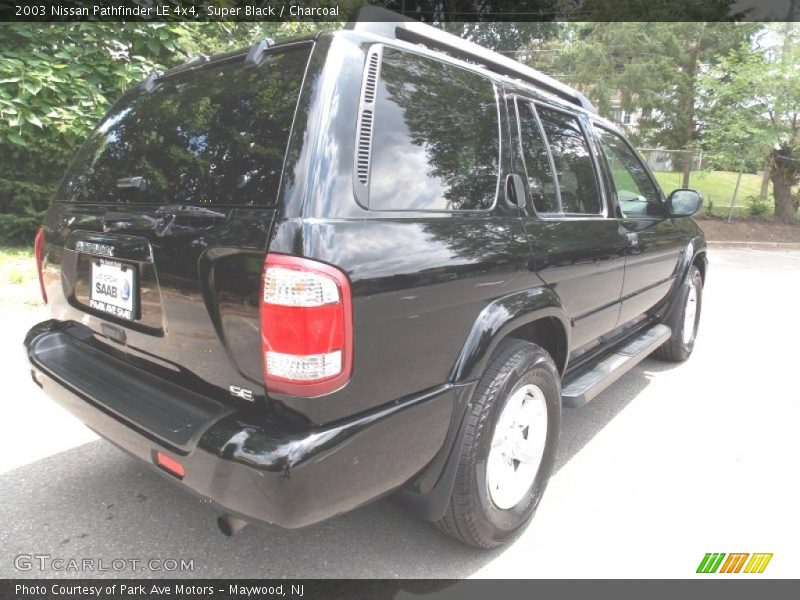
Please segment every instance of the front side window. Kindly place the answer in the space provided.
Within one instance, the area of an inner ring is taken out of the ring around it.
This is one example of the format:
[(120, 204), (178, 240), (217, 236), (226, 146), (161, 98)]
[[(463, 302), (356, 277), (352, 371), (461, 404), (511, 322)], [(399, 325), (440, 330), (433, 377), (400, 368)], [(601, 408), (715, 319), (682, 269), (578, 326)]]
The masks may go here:
[(661, 204), (660, 195), (657, 188), (647, 173), (645, 167), (633, 151), (619, 136), (601, 128), (596, 128), (601, 145), (609, 166), (610, 173), (616, 189), (617, 199), (622, 213), (625, 217), (648, 216), (657, 216), (661, 214)]
[(577, 118), (567, 114), (545, 108), (537, 109), (548, 143), (555, 166), (560, 200), (563, 213), (596, 215), (602, 213), (603, 207), (597, 180), (588, 144)]
[(368, 204), (371, 210), (478, 210), (493, 207), (499, 174), (499, 121), (495, 90), (490, 80), (474, 72), (432, 58), (385, 47), (378, 84), (373, 135)]

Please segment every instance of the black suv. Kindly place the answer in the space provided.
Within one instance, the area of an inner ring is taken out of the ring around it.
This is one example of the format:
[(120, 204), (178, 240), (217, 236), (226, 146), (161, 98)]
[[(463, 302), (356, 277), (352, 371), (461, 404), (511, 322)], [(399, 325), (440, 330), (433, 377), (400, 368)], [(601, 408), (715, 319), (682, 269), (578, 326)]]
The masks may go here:
[(243, 51), (196, 59), (166, 73), (156, 73), (118, 100), (74, 158), (36, 238), (41, 287), (53, 318), (32, 328), (25, 341), (34, 381), (93, 430), (219, 507), (219, 525), (229, 536), (249, 521), (296, 528), (319, 522), (391, 493), (448, 533), (479, 548), (500, 545), (528, 521), (540, 500), (554, 465), (562, 406), (582, 406), (652, 351), (670, 360), (685, 360), (693, 350), (707, 261), (704, 236), (691, 217), (702, 201), (697, 191), (678, 190), (666, 197), (635, 151), (580, 93), (530, 68), (416, 21), (358, 22), (339, 32), (277, 43), (266, 39)]

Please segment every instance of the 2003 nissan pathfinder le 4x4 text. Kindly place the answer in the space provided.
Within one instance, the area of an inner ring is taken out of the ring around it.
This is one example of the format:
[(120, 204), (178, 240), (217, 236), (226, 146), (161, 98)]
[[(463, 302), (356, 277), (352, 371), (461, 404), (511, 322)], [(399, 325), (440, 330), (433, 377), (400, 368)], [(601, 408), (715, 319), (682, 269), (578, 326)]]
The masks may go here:
[(702, 203), (698, 192), (678, 189), (666, 197), (629, 143), (580, 93), (525, 66), (418, 22), (356, 22), (343, 31), (279, 43), (264, 40), (241, 52), (196, 59), (168, 72), (153, 74), (118, 100), (78, 152), (47, 213), (35, 244), (42, 291), (53, 318), (32, 328), (24, 341), (34, 379), (49, 395), (102, 436), (215, 504), (222, 530), (230, 535), (248, 521), (298, 529), (392, 493), (462, 542), (486, 549), (503, 543), (531, 518), (554, 467), (562, 406), (582, 406), (653, 351), (669, 360), (684, 361), (694, 349), (707, 262), (704, 236), (691, 217)]

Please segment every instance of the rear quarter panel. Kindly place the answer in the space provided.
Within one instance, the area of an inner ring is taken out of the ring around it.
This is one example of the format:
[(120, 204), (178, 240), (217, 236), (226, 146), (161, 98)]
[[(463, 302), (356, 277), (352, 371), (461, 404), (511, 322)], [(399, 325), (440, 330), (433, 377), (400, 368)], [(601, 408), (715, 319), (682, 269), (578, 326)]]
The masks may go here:
[(493, 299), (542, 284), (538, 277), (526, 267), (529, 245), (516, 207), (505, 205), (502, 197), (494, 211), (470, 213), (373, 212), (361, 208), (354, 197), (352, 172), (359, 98), (368, 42), (346, 31), (318, 44), (301, 103), (307, 117), (304, 126), (296, 125), (284, 179), (283, 205), (269, 247), (269, 252), (290, 253), (326, 262), (342, 269), (351, 281), (354, 317), (354, 362), (352, 378), (343, 389), (323, 397), (306, 399), (270, 394), (317, 423), (330, 421), (377, 407), (447, 382), (448, 378), (479, 314)]

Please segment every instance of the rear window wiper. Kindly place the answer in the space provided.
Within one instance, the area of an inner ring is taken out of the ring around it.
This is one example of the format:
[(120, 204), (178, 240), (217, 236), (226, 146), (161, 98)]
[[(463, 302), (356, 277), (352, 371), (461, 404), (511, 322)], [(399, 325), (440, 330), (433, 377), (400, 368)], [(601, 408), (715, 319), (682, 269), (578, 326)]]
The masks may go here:
[(227, 218), (228, 215), (222, 212), (212, 210), (207, 208), (187, 205), (181, 205), (175, 204), (173, 205), (165, 205), (160, 207), (155, 211), (157, 215), (162, 216), (188, 217), (205, 218)]
[(119, 188), (137, 189), (144, 192), (147, 188), (147, 182), (144, 177), (140, 176), (121, 178), (117, 180), (116, 185)]

